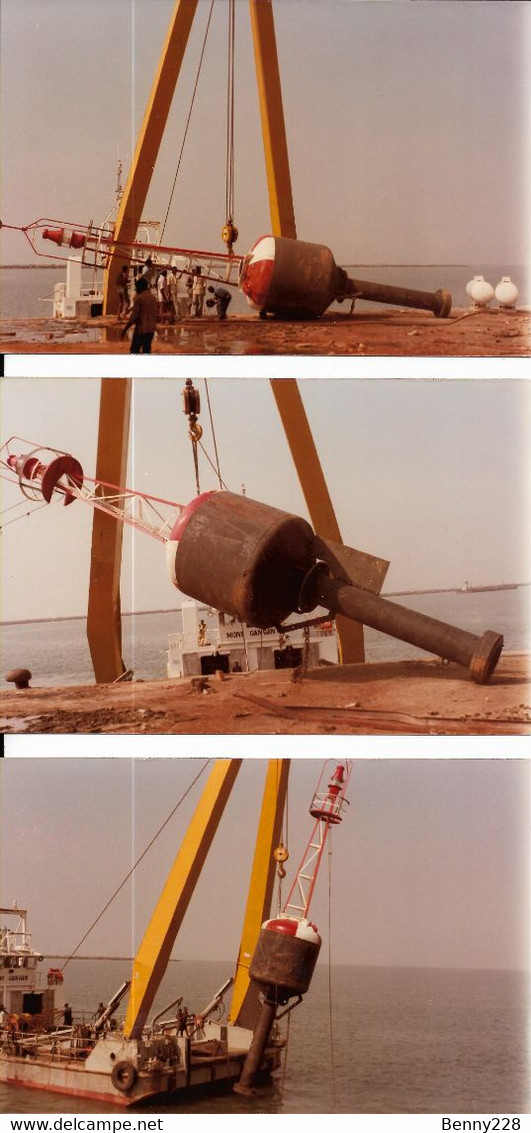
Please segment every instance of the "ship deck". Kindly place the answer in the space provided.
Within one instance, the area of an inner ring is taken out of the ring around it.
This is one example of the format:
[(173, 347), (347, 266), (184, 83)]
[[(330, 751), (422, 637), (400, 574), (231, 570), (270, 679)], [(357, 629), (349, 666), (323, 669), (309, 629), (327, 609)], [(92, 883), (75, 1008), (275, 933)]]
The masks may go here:
[(303, 674), (296, 670), (264, 671), (199, 678), (68, 687), (33, 687), (26, 690), (3, 690), (0, 699), (0, 724), (6, 734), (41, 734), (45, 733), (168, 734), (266, 734), (531, 735), (531, 656), (523, 653), (507, 653), (503, 655), (489, 684), (476, 685), (462, 667), (433, 660), (386, 662), (320, 667)]
[[(429, 312), (383, 308), (368, 311), (354, 311), (353, 315), (331, 312), (314, 321), (262, 320), (253, 315), (229, 317), (221, 322), (210, 316), (199, 319), (186, 318), (174, 326), (159, 326), (153, 345), (153, 354), (244, 355), (250, 354), (343, 356), (529, 357), (531, 350), (531, 322), (529, 310), (514, 311), (457, 309), (446, 319), (437, 319)], [(91, 319), (13, 318), (0, 320), (0, 351), (5, 354), (27, 353), (128, 354), (130, 344), (119, 337), (123, 326), (112, 316)]]

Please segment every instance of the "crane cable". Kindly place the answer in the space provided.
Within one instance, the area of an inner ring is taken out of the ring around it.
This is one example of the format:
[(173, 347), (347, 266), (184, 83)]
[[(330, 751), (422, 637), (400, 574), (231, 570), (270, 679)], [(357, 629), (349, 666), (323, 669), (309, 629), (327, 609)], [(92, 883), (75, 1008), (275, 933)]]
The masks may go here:
[(229, 0), (228, 58), (227, 75), (227, 109), (226, 132), (226, 167), (225, 190), (225, 210), (227, 227), (233, 224), (234, 210), (234, 154), (235, 150), (234, 135), (235, 85), (234, 86), (235, 70), (235, 0)]
[(171, 206), (180, 169), (185, 146), (187, 139), (191, 118), (201, 72), (214, 5), (214, 0), (211, 0), (211, 4), (205, 32), (197, 71), (189, 110), (175, 174), (167, 209), (162, 228), (160, 241), (162, 241), (166, 227)]
[(211, 406), (208, 382), (208, 379), (204, 378), (209, 416), (210, 425), (213, 441), (216, 464), (216, 471), (217, 473), (219, 485), (221, 489), (224, 485), (221, 475), (220, 465), (218, 451), (213, 415)]
[(220, 462), (216, 434), (208, 384), (209, 380), (205, 379), (205, 384), (210, 426), (214, 447), (215, 462), (211, 459), (202, 442), (203, 430), (198, 420), (200, 409), (200, 398), (199, 391), (194, 387), (192, 379), (187, 378), (183, 392), (184, 412), (188, 416), (189, 428), (189, 436), (191, 440), (195, 475), (197, 496), (201, 494), (198, 454), (198, 446), (216, 474), (220, 489), (229, 490), (221, 475)]
[(336, 1112), (336, 1095), (335, 1062), (332, 1002), (332, 974), (331, 951), (331, 931), (332, 927), (331, 923), (332, 889), (332, 827), (330, 826), (329, 830), (328, 855), (328, 1013), (329, 1029), (332, 1102), (333, 1108), (332, 1112)]
[[(284, 1054), (282, 1064), (282, 1074), (280, 1084), (280, 1094), (283, 1095), (286, 1077), (290, 1038), (291, 1014), (289, 1011), (287, 1018)], [(283, 816), (281, 846), (287, 848), (289, 845), (289, 779), (286, 788), (286, 796)], [(277, 915), (281, 916), (282, 900), (281, 896), (282, 890), (282, 874), (279, 872), (278, 897), (278, 908)]]
[(207, 758), (200, 770), (180, 798), (172, 810), (131, 868), (122, 881), (66, 960), (61, 969), (63, 971), (76, 954), (95, 926), (103, 916), (153, 845), (168, 823), (184, 801), (208, 766), (212, 759)]
[[(48, 505), (46, 501), (35, 506), (35, 507), (16, 516), (4, 522), (0, 522), (0, 536), (6, 527), (22, 519), (27, 518)], [(15, 504), (11, 505), (0, 512), (0, 517), (11, 511), (24, 506), (22, 501), (20, 501)], [(10, 480), (6, 482), (14, 482)]]

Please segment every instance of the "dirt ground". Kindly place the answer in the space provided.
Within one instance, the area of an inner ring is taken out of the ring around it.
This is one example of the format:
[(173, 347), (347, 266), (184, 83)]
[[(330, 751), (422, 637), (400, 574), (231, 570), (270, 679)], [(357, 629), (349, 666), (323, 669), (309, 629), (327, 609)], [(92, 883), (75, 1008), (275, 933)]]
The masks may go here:
[(0, 722), (4, 733), (49, 733), (218, 735), (233, 734), (328, 734), (531, 735), (531, 657), (523, 654), (504, 654), (489, 684), (477, 686), (462, 667), (433, 660), (320, 667), (302, 674), (295, 669), (164, 681), (139, 681), (101, 685), (2, 691), (0, 698)]
[[(315, 321), (286, 322), (273, 319), (262, 320), (254, 316), (233, 316), (220, 323), (216, 318), (186, 319), (175, 326), (159, 327), (153, 345), (154, 354), (241, 355), (245, 354), (348, 356), (528, 357), (531, 352), (530, 314), (526, 311), (478, 310), (455, 310), (448, 319), (435, 319), (431, 312), (379, 309), (352, 314), (330, 313)], [(0, 321), (0, 351), (4, 353), (42, 353), (129, 354), (129, 343), (120, 339), (121, 325), (113, 318), (103, 317), (90, 320), (14, 319)]]

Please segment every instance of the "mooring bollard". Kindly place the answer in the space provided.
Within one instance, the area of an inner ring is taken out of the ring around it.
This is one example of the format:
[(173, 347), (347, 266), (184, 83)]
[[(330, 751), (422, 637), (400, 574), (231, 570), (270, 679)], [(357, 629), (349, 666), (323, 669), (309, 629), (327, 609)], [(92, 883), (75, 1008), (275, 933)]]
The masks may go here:
[(24, 668), (17, 668), (7, 673), (5, 677), (6, 681), (15, 684), (16, 689), (26, 689), (30, 687), (29, 682), (32, 676), (31, 670)]

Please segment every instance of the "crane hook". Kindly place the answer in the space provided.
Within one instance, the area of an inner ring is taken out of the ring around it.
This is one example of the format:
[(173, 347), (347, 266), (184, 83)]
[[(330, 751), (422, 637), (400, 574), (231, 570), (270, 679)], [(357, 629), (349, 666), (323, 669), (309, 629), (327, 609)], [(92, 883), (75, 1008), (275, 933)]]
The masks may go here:
[(286, 872), (282, 864), (287, 861), (289, 857), (289, 852), (282, 842), (273, 850), (273, 856), (277, 863), (277, 875), (281, 880), (286, 876)]

